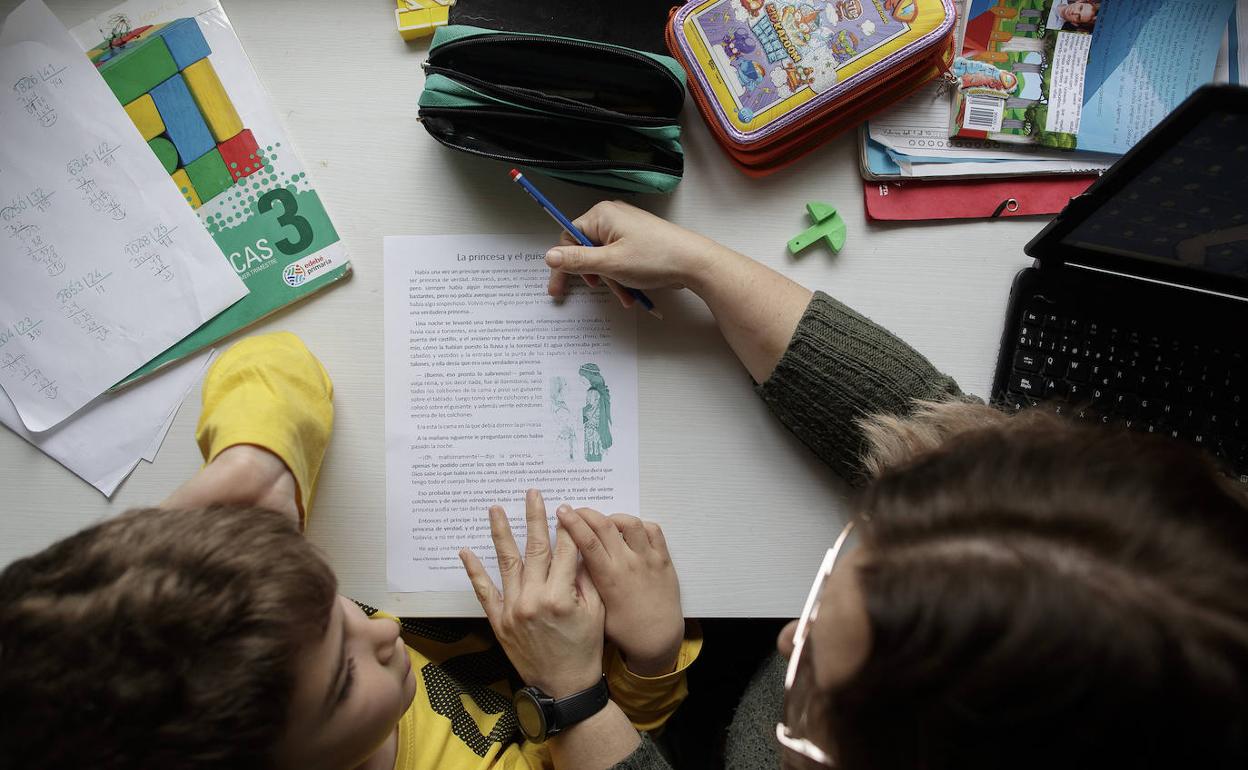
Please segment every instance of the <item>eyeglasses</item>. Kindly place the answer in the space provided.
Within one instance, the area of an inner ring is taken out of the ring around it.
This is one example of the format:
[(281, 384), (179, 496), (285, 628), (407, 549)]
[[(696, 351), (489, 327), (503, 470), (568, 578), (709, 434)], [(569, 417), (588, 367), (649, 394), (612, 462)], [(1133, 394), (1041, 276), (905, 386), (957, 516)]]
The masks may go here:
[(794, 635), (794, 648), (785, 675), (784, 720), (776, 726), (776, 737), (780, 744), (795, 754), (819, 766), (831, 768), (836, 767), (830, 738), (814, 738), (827, 732), (826, 696), (819, 692), (815, 678), (811, 647), (807, 644), (811, 626), (817, 617), (819, 600), (841, 554), (850, 550), (846, 546), (854, 529), (854, 523), (850, 520), (825, 555), (807, 598)]

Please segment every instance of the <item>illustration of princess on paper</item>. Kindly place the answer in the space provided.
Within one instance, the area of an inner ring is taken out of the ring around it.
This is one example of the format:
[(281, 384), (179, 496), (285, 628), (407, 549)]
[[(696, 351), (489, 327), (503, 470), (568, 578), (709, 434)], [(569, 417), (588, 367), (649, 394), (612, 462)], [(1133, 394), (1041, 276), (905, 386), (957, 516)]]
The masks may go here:
[(610, 409), (610, 391), (596, 363), (586, 363), (580, 367), (578, 374), (588, 382), (585, 405), (582, 410), (584, 428), (585, 460), (589, 462), (601, 462), (604, 454), (611, 446), (613, 442), (610, 429), (611, 420)]
[(573, 426), (571, 410), (567, 403), (567, 394), (568, 384), (567, 379), (561, 376), (555, 376), (550, 379), (550, 409), (556, 432), (554, 442), (557, 457), (564, 461), (575, 460), (576, 433)]

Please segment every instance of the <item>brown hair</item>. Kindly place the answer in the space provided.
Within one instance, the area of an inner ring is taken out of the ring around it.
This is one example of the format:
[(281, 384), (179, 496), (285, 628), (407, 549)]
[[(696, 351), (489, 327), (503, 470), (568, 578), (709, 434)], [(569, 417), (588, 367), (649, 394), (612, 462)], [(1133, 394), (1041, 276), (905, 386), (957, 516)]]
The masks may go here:
[(1248, 763), (1248, 511), (1243, 492), (1199, 452), (1163, 439), (1073, 424), (1035, 409), (1012, 419), (966, 404), (926, 404), (905, 425), (887, 417), (867, 421), (879, 477), (865, 490), (858, 514), (868, 557), (858, 573), (873, 633), (869, 658), (851, 681), (831, 694), (832, 729), (841, 766), (847, 770), (963, 770), (1115, 767), (1241, 769)]
[(11, 564), (0, 576), (0, 764), (7, 768), (263, 768), (271, 765), (271, 752), (284, 729), (293, 688), (295, 656), (305, 643), (322, 635), (336, 597), (336, 580), (323, 558), (282, 514), (259, 508), (213, 507), (195, 510), (136, 509), (64, 539), (37, 554)]

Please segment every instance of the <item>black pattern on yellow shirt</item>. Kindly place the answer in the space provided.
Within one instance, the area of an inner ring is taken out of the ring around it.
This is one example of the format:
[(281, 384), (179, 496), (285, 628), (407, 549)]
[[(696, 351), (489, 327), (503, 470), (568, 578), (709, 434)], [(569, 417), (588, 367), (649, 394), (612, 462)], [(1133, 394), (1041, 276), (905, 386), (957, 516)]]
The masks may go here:
[[(511, 700), (490, 687), (495, 682), (512, 679), (514, 670), (498, 646), (486, 650), (452, 657), (439, 664), (429, 663), (422, 667), (421, 672), (432, 710), (451, 721), (453, 733), (463, 741), (467, 747), (479, 756), (484, 757), (493, 744), (510, 742), (519, 738), (519, 725)], [(483, 734), (478, 724), (463, 703), (463, 695), (469, 696), (480, 711), (490, 715), (502, 714), (488, 734)]]

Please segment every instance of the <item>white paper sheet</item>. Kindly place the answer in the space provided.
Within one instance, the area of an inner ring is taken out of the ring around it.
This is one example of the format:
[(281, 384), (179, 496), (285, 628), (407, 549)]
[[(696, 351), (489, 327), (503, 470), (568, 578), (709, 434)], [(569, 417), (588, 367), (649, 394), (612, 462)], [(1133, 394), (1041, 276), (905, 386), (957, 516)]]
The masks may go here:
[[(909, 98), (870, 120), (867, 129), (872, 139), (898, 152), (912, 156), (948, 159), (963, 159), (969, 162), (1028, 162), (1030, 167), (1016, 167), (1019, 174), (1034, 171), (1069, 171), (1071, 166), (1096, 170), (1108, 168), (1116, 160), (1116, 156), (1055, 150), (1036, 146), (1010, 145), (992, 140), (949, 138), (950, 95), (936, 82), (924, 87)], [(1001, 165), (1001, 173), (1014, 170)], [(972, 173), (965, 170), (955, 170), (955, 174)], [(926, 174), (929, 167), (937, 164), (923, 164)]]
[(385, 299), (387, 510), (387, 576), (391, 591), (471, 591), (456, 553), (470, 546), (497, 576), (486, 511), (492, 504), (503, 504), (515, 532), (524, 532), (524, 491), (534, 487), (544, 492), (551, 523), (560, 502), (612, 512), (639, 510), (636, 312), (625, 310), (606, 292), (579, 292), (557, 305), (545, 294), (548, 271), (542, 260), (552, 238), (528, 236), (385, 237)]
[(104, 396), (51, 430), (36, 435), (25, 429), (9, 399), (0, 394), (0, 422), (109, 497), (133, 470), (141, 459), (152, 461), (182, 403), (193, 386), (201, 379), (212, 356), (212, 351), (206, 351), (128, 389)]
[(0, 215), (0, 251), (5, 273), (0, 289), (0, 382), (29, 431), (42, 432), (58, 424), (117, 382), (246, 294), (246, 287), (230, 267), (99, 74), (56, 18), (37, 0), (28, 0), (10, 15), (0, 33)]
[(1214, 81), (1222, 83), (1227, 82), (1240, 85), (1248, 84), (1248, 0), (1238, 0), (1228, 22), (1228, 29), (1224, 37), (1215, 65)]

